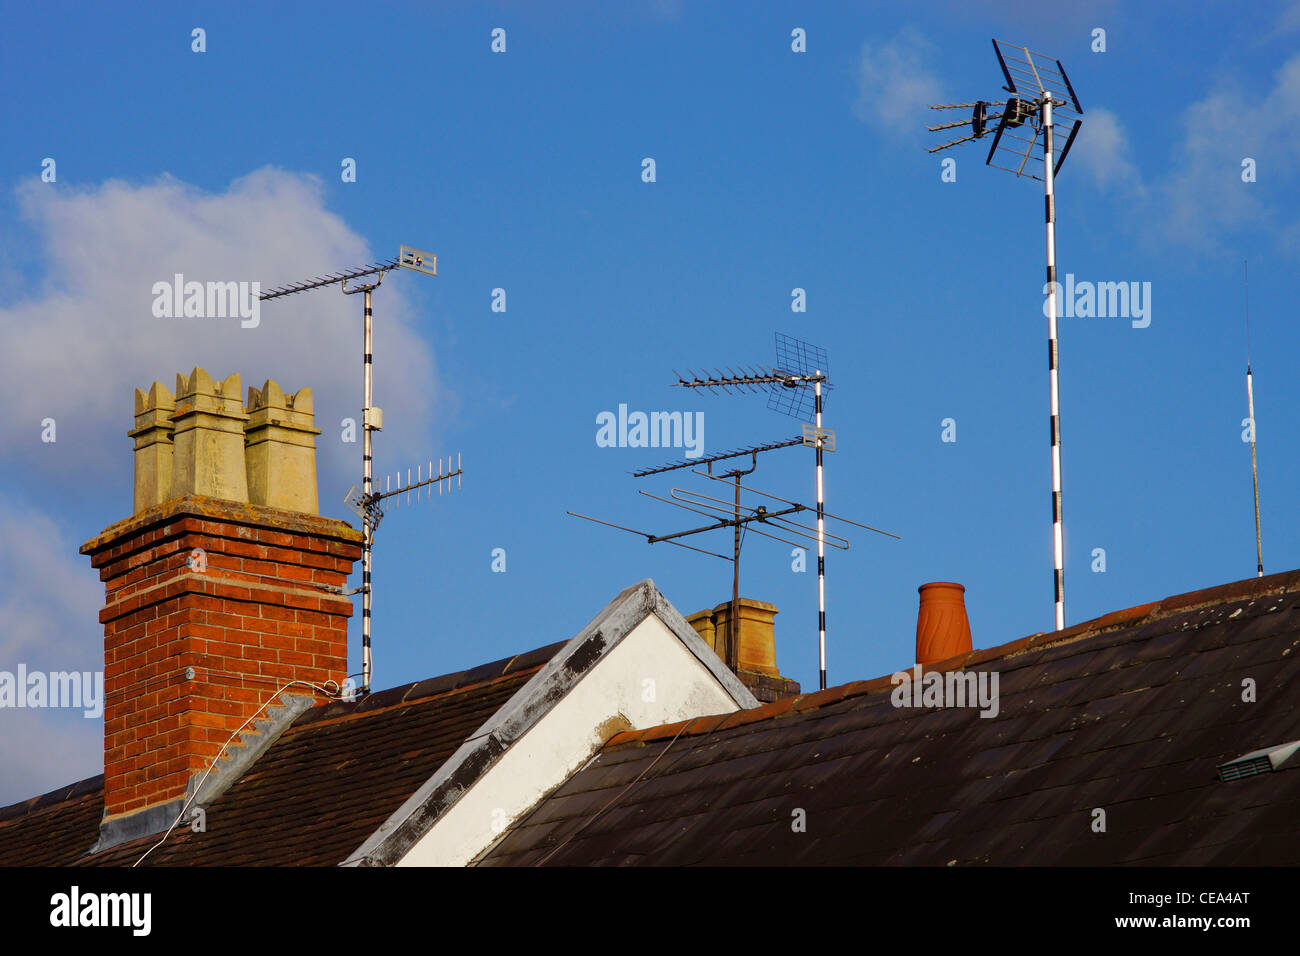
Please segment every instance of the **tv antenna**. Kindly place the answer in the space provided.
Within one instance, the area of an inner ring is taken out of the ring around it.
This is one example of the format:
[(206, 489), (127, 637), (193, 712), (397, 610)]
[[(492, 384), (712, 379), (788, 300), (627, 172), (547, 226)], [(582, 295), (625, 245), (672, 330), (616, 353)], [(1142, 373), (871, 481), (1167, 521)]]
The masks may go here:
[[(756, 470), (759, 454), (781, 448), (804, 444), (802, 436), (785, 441), (728, 451), (711, 457), (674, 462), (634, 472), (633, 477), (642, 477), (688, 468), (701, 477), (731, 484), (734, 496), (726, 499), (674, 486), (668, 499), (642, 490), (639, 494), (712, 519), (711, 524), (659, 536), (570, 511), (570, 515), (645, 537), (649, 544), (664, 542), (730, 561), (733, 565), (733, 589), (725, 655), (726, 664), (734, 672), (738, 669), (739, 601), (739, 566), (744, 530), (803, 548), (815, 539), (841, 550), (848, 550), (850, 543), (847, 538), (826, 532), (820, 522), (827, 517), (893, 537), (897, 536), (818, 509), (819, 524), (817, 528), (791, 520), (790, 516), (815, 509), (789, 499), (742, 485), (740, 479)], [(678, 539), (731, 527), (733, 534), (733, 548), (730, 556), (683, 543)], [(750, 466), (729, 468), (718, 475), (714, 473), (714, 463), (745, 457), (750, 457)], [(741, 491), (771, 500), (750, 505), (742, 504)]]
[(725, 374), (719, 369), (714, 369), (715, 374), (702, 376), (688, 369), (689, 379), (679, 374), (675, 386), (696, 389), (731, 391), (765, 391), (769, 394), (768, 407), (805, 422), (800, 443), (815, 448), (817, 511), (819, 668), (821, 690), (826, 688), (825, 636), (826, 632), (825, 597), (825, 557), (823, 452), (835, 450), (835, 432), (822, 426), (823, 393), (830, 389), (826, 350), (783, 333), (775, 333), (776, 365), (771, 367), (742, 367), (740, 374), (728, 367)]
[[(386, 273), (394, 269), (404, 269), (436, 277), (437, 260), (435, 255), (402, 244), (398, 256), (388, 260), (282, 286), (260, 294), (259, 299), (265, 301), (337, 284), (345, 295), (364, 294), (363, 350), (363, 485), (359, 492), (354, 485), (344, 500), (361, 518), (363, 527), (363, 579), (361, 587), (348, 593), (362, 593), (362, 696), (369, 694), (372, 675), (371, 628), (372, 596), (372, 553), (374, 532), (383, 516), (382, 500), (397, 496), (415, 491), (418, 500), (423, 487), (438, 483), (440, 495), (445, 487), (450, 491), (450, 479), (455, 477), (459, 489), (461, 472), (459, 453), (455, 471), (450, 470), (450, 457), (445, 467), (439, 458), (439, 473), (436, 477), (430, 460), (428, 478), (423, 478), (423, 465), (417, 471), (417, 480), (412, 483), (408, 469), (406, 485), (398, 479), (398, 486), (376, 494), (373, 485), (373, 461), (372, 432), (382, 430), (383, 420), (382, 409), (373, 405), (373, 335), (372, 292), (381, 284)], [(372, 276), (374, 280), (348, 287), (346, 282)]]
[[(994, 138), (985, 164), (1045, 183), (1046, 252), (1049, 311), (1049, 362), (1055, 617), (1056, 631), (1064, 628), (1064, 571), (1057, 323), (1058, 319), (1054, 187), (1054, 180), (1080, 128), (1082, 109), (1061, 61), (994, 39), (993, 44), (1006, 83), (1003, 88), (1010, 95), (1006, 100), (931, 105), (931, 110), (972, 109), (971, 119), (929, 126), (934, 131), (970, 126), (970, 134), (929, 149), (932, 154), (984, 136), (995, 120)], [(1072, 125), (1063, 145), (1057, 146), (1054, 132), (1057, 116)], [(1034, 152), (1041, 140), (1041, 156)], [(999, 106), (1002, 112), (989, 112)]]
[(1247, 362), (1246, 378), (1248, 401), (1248, 417), (1251, 453), (1252, 480), (1253, 484), (1255, 526), (1257, 550), (1257, 577), (1263, 577), (1262, 551), (1256, 449), (1256, 430), (1253, 403), (1253, 386), (1252, 382), (1249, 307), (1248, 261), (1244, 260), (1245, 294), (1245, 311)]

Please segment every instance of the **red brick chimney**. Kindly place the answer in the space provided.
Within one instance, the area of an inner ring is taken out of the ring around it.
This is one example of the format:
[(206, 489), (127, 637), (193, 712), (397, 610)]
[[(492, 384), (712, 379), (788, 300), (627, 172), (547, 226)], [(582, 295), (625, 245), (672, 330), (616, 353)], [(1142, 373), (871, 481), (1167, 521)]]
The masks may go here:
[[(206, 769), (233, 732), (290, 681), (343, 684), (347, 673), (347, 627), (353, 603), (339, 592), (361, 552), (361, 532), (342, 522), (317, 515), (311, 390), (286, 397), (274, 382), (250, 391), (247, 409), (240, 400), (238, 374), (218, 383), (198, 368), (188, 377), (178, 376), (176, 400), (160, 382), (136, 394), (135, 513), (81, 546), (106, 584), (106, 605), (99, 615), (105, 631), (105, 808), (101, 847), (168, 827)], [(280, 702), (301, 706), (324, 697), (302, 683), (287, 688)], [(247, 731), (224, 756), (246, 743)]]

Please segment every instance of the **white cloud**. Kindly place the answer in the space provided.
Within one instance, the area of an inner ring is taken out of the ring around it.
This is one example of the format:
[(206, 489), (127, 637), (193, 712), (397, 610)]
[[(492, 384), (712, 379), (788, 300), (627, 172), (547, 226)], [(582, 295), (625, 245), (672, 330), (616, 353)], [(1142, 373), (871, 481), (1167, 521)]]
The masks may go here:
[(854, 105), (854, 112), (861, 120), (898, 132), (923, 130), (927, 119), (927, 106), (941, 101), (941, 84), (930, 66), (936, 56), (936, 47), (912, 27), (905, 27), (893, 38), (884, 42), (867, 41), (863, 46), (857, 69), (858, 97)]
[[(12, 465), (56, 488), (83, 490), (88, 475), (115, 476), (129, 488), (133, 390), (159, 380), (172, 389), (176, 374), (200, 365), (215, 377), (241, 372), (243, 392), (270, 377), (290, 392), (310, 385), (315, 400), (321, 480), (358, 472), (359, 446), (340, 442), (339, 420), (358, 416), (361, 399), (361, 300), (330, 288), (263, 304), (257, 328), (242, 328), (239, 319), (162, 319), (152, 316), (152, 285), (180, 273), (196, 281), (257, 281), (268, 287), (383, 258), (397, 250), (370, 251), (365, 241), (325, 207), (318, 180), (265, 167), (239, 179), (221, 193), (207, 193), (168, 176), (143, 185), (112, 181), (85, 190), (31, 181), (18, 189), (20, 206), (49, 269), (38, 290), (0, 310), (7, 346), (0, 355), (0, 433)], [(434, 354), (417, 332), (404, 280), (393, 276), (376, 295), (376, 403), (386, 408), (380, 467), (427, 453), (434, 395)], [(40, 421), (49, 416), (57, 421), (58, 442), (40, 443)], [(341, 511), (336, 502), (321, 500), (325, 513)], [(130, 500), (117, 510), (126, 517)]]
[(103, 633), (96, 616), (103, 605), (103, 588), (88, 559), (78, 554), (78, 543), (47, 515), (35, 507), (0, 503), (0, 581), (5, 582), (0, 592), (0, 670), (12, 671), (19, 661), (41, 669), (66, 670), (101, 669)]
[[(0, 310), (5, 346), (0, 352), (0, 438), (5, 444), (6, 497), (0, 511), (0, 669), (101, 670), (104, 637), (97, 616), (105, 597), (98, 575), (78, 552), (79, 542), (131, 513), (133, 390), (159, 379), (171, 389), (177, 373), (202, 365), (216, 378), (240, 371), (244, 390), (273, 377), (288, 391), (310, 385), (315, 401), (322, 513), (349, 515), (337, 499), (359, 472), (360, 445), (340, 442), (340, 418), (358, 417), (361, 400), (361, 298), (326, 289), (262, 304), (260, 326), (242, 329), (239, 319), (162, 319), (152, 316), (152, 285), (179, 272), (196, 281), (259, 281), (264, 288), (387, 257), (397, 249), (375, 252), (337, 216), (325, 210), (320, 183), (314, 179), (265, 167), (235, 181), (224, 192), (208, 193), (166, 176), (145, 185), (111, 181), (86, 190), (33, 182), (18, 189), (20, 207), (47, 274)], [(433, 353), (418, 332), (405, 278), (392, 274), (376, 294), (376, 402), (385, 408), (385, 428), (377, 455), (379, 470), (428, 457), (431, 412), (436, 400)], [(64, 712), (0, 709), (0, 805), (101, 772), (103, 723)], [(93, 526), (73, 528), (50, 514), (51, 500), (66, 514), (83, 500), (95, 514)], [(57, 420), (57, 441), (41, 443), (41, 419)], [(102, 492), (114, 484), (125, 493), (115, 505)], [(325, 489), (342, 485), (330, 501)]]
[[(1083, 118), (1083, 124), (1067, 159), (1067, 165), (1081, 167), (1102, 192), (1114, 190), (1135, 192), (1141, 195), (1145, 192), (1139, 172), (1132, 159), (1132, 153), (1127, 134), (1115, 113), (1105, 108), (1091, 108)], [(1060, 128), (1060, 135), (1069, 135), (1065, 128)]]

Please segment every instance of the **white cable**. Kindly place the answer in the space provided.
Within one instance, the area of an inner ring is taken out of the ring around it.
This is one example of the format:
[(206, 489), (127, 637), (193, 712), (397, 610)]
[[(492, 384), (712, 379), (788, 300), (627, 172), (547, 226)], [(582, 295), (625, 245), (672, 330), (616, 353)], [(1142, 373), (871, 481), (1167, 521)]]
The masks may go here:
[(340, 686), (334, 680), (327, 681), (326, 685), (334, 685), (336, 692), (331, 692), (327, 687), (296, 679), (283, 685), (271, 696), (233, 732), (214, 757), (195, 787), (193, 793), (183, 806), (177, 818), (165, 832), (160, 840), (152, 846), (137, 860), (132, 864), (132, 868), (137, 867), (147, 856), (164, 843), (174, 828), (183, 820), (190, 805), (198, 795), (205, 780), (215, 767), (216, 763), (234, 738), (274, 700), (289, 687), (296, 685), (306, 686), (318, 691), (328, 698), (336, 700), (343, 697)]

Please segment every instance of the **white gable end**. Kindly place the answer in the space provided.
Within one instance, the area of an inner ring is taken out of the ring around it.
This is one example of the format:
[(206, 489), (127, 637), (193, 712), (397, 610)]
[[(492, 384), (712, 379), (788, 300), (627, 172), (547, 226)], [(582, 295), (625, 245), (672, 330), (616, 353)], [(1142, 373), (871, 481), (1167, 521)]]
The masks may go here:
[(504, 829), (528, 812), (539, 800), (588, 762), (611, 736), (625, 730), (651, 727), (704, 715), (727, 713), (740, 709), (729, 693), (658, 617), (649, 615), (499, 759), (399, 862), (398, 866), (466, 865), (498, 839)]
[(543, 798), (585, 765), (614, 734), (758, 706), (755, 699), (648, 579), (625, 590), (568, 643), (438, 769), (343, 865), (463, 866), (476, 859)]

